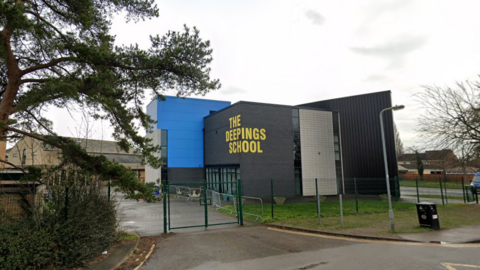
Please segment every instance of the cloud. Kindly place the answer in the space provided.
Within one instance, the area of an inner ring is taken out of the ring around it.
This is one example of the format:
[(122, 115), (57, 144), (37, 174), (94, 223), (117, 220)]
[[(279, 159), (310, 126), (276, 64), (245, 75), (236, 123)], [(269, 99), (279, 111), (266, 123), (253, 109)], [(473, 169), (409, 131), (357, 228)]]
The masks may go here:
[(234, 94), (246, 93), (247, 91), (243, 89), (235, 87), (229, 86), (231, 87), (223, 88), (219, 91), (223, 94), (229, 95)]
[(363, 6), (361, 13), (366, 15), (364, 21), (358, 25), (357, 33), (365, 33), (377, 28), (378, 26), (378, 20), (387, 16), (391, 18), (394, 17), (399, 16), (403, 17), (410, 12), (411, 12), (410, 7), (412, 6), (413, 0), (384, 0), (380, 1), (373, 1)]
[(388, 82), (392, 80), (386, 76), (378, 74), (372, 74), (363, 80), (363, 81), (368, 82)]
[(374, 1), (370, 4), (365, 7), (364, 11), (370, 14), (372, 17), (376, 17), (386, 13), (397, 12), (401, 10), (410, 7), (413, 2), (413, 0), (384, 0), (380, 1)]
[(382, 57), (389, 57), (407, 54), (416, 50), (422, 47), (426, 42), (426, 37), (414, 37), (402, 36), (385, 44), (377, 46), (369, 47), (354, 47), (350, 49), (354, 52), (365, 55), (372, 55)]
[(356, 53), (367, 56), (372, 56), (377, 57), (384, 58), (390, 62), (388, 68), (392, 69), (399, 68), (403, 66), (404, 58), (410, 53), (415, 51), (419, 49), (427, 42), (427, 38), (424, 36), (409, 36), (403, 35), (384, 44), (368, 47), (352, 47), (351, 50)]
[(325, 22), (325, 18), (319, 13), (313, 10), (307, 10), (305, 13), (306, 17), (311, 20), (313, 24), (317, 25), (321, 25)]

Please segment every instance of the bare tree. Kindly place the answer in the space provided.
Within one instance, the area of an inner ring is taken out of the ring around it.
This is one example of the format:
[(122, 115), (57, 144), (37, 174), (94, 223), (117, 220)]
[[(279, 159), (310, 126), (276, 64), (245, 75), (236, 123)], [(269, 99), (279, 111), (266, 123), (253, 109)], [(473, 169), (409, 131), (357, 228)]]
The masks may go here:
[(400, 137), (400, 134), (396, 126), (396, 124), (394, 124), (394, 128), (395, 144), (395, 149), (397, 157), (398, 157), (403, 154), (404, 154), (404, 147)]
[(449, 87), (427, 86), (423, 86), (423, 91), (415, 95), (420, 102), (421, 102), (426, 110), (424, 114), (419, 119), (419, 131), (427, 138), (430, 143), (429, 147), (440, 148), (448, 148), (458, 152), (460, 150), (474, 152), (480, 148), (480, 82), (471, 83), (467, 81), (463, 83), (457, 83), (454, 88)]

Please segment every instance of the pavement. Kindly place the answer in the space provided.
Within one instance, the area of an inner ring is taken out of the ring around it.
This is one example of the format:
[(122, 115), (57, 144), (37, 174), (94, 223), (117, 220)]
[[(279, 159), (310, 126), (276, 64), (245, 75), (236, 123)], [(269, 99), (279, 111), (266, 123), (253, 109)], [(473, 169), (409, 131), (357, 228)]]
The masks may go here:
[(399, 237), (405, 240), (427, 243), (449, 243), (453, 244), (470, 243), (480, 243), (480, 225), (473, 226), (466, 226), (458, 228), (445, 230), (441, 230), (422, 233), (404, 234), (399, 234)]
[[(433, 231), (423, 233), (405, 234), (396, 234), (400, 239), (359, 235), (352, 235), (341, 233), (333, 233), (275, 224), (267, 224), (267, 226), (296, 231), (328, 235), (340, 236), (341, 237), (383, 241), (391, 241), (428, 243), (449, 244), (480, 243), (480, 225), (462, 227), (453, 229)], [(140, 203), (131, 201), (122, 201), (119, 197), (121, 204), (119, 211), (125, 218), (121, 227), (129, 231), (134, 231), (141, 235), (157, 235), (163, 232), (163, 221), (161, 212), (163, 210), (159, 204), (144, 204), (140, 205)], [(120, 247), (116, 249), (104, 260), (92, 265), (88, 269), (114, 269), (124, 262), (130, 255), (137, 244), (133, 245)], [(188, 229), (181, 232), (186, 234), (193, 233)], [(139, 224), (139, 220), (144, 220), (146, 224)], [(150, 207), (153, 209), (145, 209), (145, 207)], [(181, 206), (184, 202), (177, 203)], [(208, 230), (217, 230), (214, 228)], [(172, 217), (172, 221), (176, 218)]]
[(433, 231), (423, 233), (401, 234), (397, 234), (398, 238), (381, 237), (362, 235), (356, 235), (341, 233), (324, 232), (317, 230), (308, 229), (297, 227), (274, 224), (269, 224), (268, 226), (295, 231), (314, 233), (325, 235), (336, 236), (350, 238), (384, 241), (409, 242), (428, 243), (451, 244), (457, 244), (480, 243), (480, 225), (468, 226), (453, 229)]

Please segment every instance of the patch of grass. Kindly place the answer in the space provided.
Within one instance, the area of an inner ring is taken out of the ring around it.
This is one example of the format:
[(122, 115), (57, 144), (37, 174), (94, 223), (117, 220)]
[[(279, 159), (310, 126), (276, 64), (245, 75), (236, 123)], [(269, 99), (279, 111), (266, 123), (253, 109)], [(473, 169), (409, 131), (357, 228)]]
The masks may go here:
[[(418, 186), (420, 187), (437, 188), (439, 189), (440, 188), (440, 184), (437, 182), (428, 182), (418, 181)], [(445, 185), (446, 183), (447, 188), (454, 189), (462, 189), (463, 186), (460, 184), (452, 183), (448, 183), (450, 182), (444, 183), (442, 181), (442, 187), (445, 188), (444, 184)], [(411, 187), (416, 187), (416, 185), (415, 181), (400, 181), (400, 186)]]
[[(397, 238), (396, 234), (401, 233), (413, 233), (430, 231), (432, 229), (420, 227), (415, 204), (411, 203), (397, 202), (392, 203), (394, 213), (395, 229), (395, 233), (391, 233), (388, 212), (388, 203), (380, 201), (359, 201), (359, 212), (357, 214), (354, 201), (344, 201), (343, 205), (344, 227), (341, 227), (340, 221), (339, 202), (325, 202), (321, 203), (321, 225), (318, 224), (318, 220), (316, 203), (299, 203), (278, 205), (274, 205), (274, 219), (271, 215), (271, 204), (264, 205), (264, 214), (263, 218), (258, 220), (259, 223), (272, 223), (292, 226), (331, 232), (340, 232), (350, 234), (356, 234), (378, 236), (385, 236)], [(469, 225), (475, 225), (480, 223), (480, 205), (450, 204), (448, 205), (437, 205), (437, 209), (441, 228), (446, 229), (454, 228)], [(244, 212), (261, 215), (261, 207), (258, 205), (243, 205)], [(244, 219), (251, 222), (255, 221), (256, 217), (244, 215)]]
[(125, 231), (119, 231), (118, 233), (117, 231), (116, 241), (120, 242), (121, 241), (126, 241), (135, 240), (139, 237), (136, 234)]
[[(267, 222), (294, 219), (303, 219), (317, 216), (317, 204), (314, 202), (310, 203), (298, 203), (278, 205), (274, 205), (274, 219), (271, 218), (271, 204), (264, 204), (264, 213), (263, 218), (258, 221), (261, 222)], [(365, 214), (382, 213), (388, 211), (388, 204), (380, 201), (359, 201), (359, 209), (358, 214)], [(340, 210), (339, 203), (334, 201), (329, 202), (321, 202), (321, 217), (336, 217), (340, 216)], [(355, 203), (354, 201), (343, 201), (343, 216), (357, 215)], [(416, 206), (410, 203), (394, 202), (392, 208), (393, 206), (394, 211), (402, 211), (413, 210)], [(262, 213), (260, 205), (243, 205), (243, 211), (249, 213), (261, 216)], [(250, 217), (246, 217), (248, 221)]]

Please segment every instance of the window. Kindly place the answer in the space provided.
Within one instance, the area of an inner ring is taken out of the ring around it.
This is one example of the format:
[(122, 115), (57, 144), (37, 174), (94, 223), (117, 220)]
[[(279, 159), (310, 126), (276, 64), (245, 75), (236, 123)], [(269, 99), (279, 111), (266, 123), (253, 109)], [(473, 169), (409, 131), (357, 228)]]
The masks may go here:
[(18, 153), (14, 153), (13, 156), (14, 157), (18, 157)]
[(301, 196), (303, 192), (302, 191), (302, 176), (301, 172), (302, 168), (301, 155), (300, 129), (299, 113), (299, 109), (292, 109), (292, 116), (293, 138), (293, 160), (294, 164), (295, 184), (295, 195)]
[(37, 156), (38, 155), (37, 152), (33, 152), (32, 155), (33, 156)]
[(334, 135), (334, 143), (335, 159), (336, 161), (340, 161), (340, 148), (339, 137), (338, 135)]
[(233, 194), (233, 191), (236, 186), (236, 180), (240, 178), (240, 167), (237, 165), (207, 165), (206, 170), (205, 168), (207, 183), (209, 188), (217, 192), (229, 194)]
[(166, 147), (168, 143), (168, 130), (161, 130), (161, 144), (162, 148), (164, 146)]
[(22, 160), (22, 165), (25, 165), (26, 161), (27, 153), (26, 149), (23, 149)]
[(299, 110), (297, 109), (292, 109), (292, 117), (294, 117), (298, 118), (299, 116)]
[(168, 167), (168, 130), (161, 130), (161, 157), (163, 158), (163, 162), (162, 166), (164, 167)]

